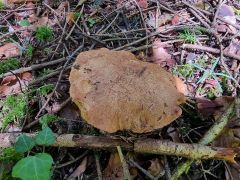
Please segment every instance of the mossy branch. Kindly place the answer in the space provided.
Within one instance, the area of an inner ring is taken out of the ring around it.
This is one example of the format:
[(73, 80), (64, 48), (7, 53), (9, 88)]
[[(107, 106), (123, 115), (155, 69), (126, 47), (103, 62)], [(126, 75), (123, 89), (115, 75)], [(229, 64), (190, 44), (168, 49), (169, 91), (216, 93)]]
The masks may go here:
[[(196, 144), (176, 143), (168, 141), (152, 139), (137, 139), (133, 141), (133, 143), (126, 142), (121, 139), (99, 136), (91, 136), (72, 134), (64, 134), (62, 135), (56, 135), (56, 142), (51, 146), (60, 147), (75, 147), (95, 149), (101, 149), (112, 150), (116, 149), (116, 146), (121, 146), (122, 149), (129, 151), (133, 151), (138, 153), (161, 154), (181, 156), (192, 159), (217, 159), (224, 160), (234, 162), (234, 158), (236, 154), (235, 151), (239, 149), (225, 148), (213, 147), (205, 146), (200, 144)], [(0, 147), (5, 148), (13, 145), (21, 134), (22, 133), (4, 133), (0, 135)], [(25, 135), (30, 136), (35, 136), (35, 134), (31, 134), (25, 133)]]
[[(240, 104), (240, 99), (238, 98), (236, 98), (235, 102), (232, 103), (228, 108), (216, 122), (207, 132), (204, 136), (200, 141), (199, 144), (203, 145), (207, 145), (209, 144), (220, 135), (224, 128), (227, 124), (235, 112), (235, 106), (236, 104)], [(172, 180), (176, 180), (185, 172), (189, 169), (191, 165), (194, 161), (193, 160), (189, 160), (178, 166), (178, 167), (175, 171), (172, 176)]]

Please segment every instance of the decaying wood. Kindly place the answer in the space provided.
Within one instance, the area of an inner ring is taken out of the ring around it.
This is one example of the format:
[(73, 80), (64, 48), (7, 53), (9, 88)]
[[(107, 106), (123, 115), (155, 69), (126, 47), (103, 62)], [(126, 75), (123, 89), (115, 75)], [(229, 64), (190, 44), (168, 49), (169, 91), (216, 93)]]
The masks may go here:
[[(140, 140), (142, 139), (137, 139), (132, 142), (128, 142), (118, 138), (105, 137), (101, 136), (90, 136), (75, 134), (65, 134), (61, 135), (56, 135), (56, 143), (51, 145), (57, 147), (76, 147), (94, 149), (116, 150), (116, 146), (121, 146), (122, 149), (129, 151), (133, 151), (138, 153), (161, 154), (181, 156), (192, 159), (216, 159), (225, 160), (231, 162), (235, 162), (234, 158), (236, 154), (234, 151), (238, 149), (227, 148), (223, 148), (206, 146), (199, 144), (194, 144), (176, 143), (168, 141), (159, 140), (153, 139), (148, 139)], [(17, 138), (22, 134), (20, 133), (2, 133), (0, 136), (0, 148), (4, 148), (12, 146), (16, 142)], [(36, 135), (32, 134), (25, 133), (25, 135), (33, 137)]]

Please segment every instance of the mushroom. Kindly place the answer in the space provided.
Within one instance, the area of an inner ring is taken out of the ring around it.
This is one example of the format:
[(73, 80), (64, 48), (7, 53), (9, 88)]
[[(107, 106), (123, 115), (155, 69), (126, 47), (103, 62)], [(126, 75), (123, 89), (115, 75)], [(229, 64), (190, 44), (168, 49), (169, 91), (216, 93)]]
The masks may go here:
[(95, 127), (101, 130), (111, 133), (121, 130), (128, 130), (137, 133), (143, 133), (152, 131), (163, 127), (169, 124), (181, 115), (182, 111), (179, 105), (185, 102), (185, 95), (177, 89), (176, 85), (183, 85), (182, 81), (163, 69), (158, 65), (146, 62), (139, 61), (132, 53), (125, 51), (119, 51), (109, 50), (105, 48), (87, 51), (79, 54), (71, 70), (70, 77), (70, 95), (72, 99), (80, 109), (82, 118)]

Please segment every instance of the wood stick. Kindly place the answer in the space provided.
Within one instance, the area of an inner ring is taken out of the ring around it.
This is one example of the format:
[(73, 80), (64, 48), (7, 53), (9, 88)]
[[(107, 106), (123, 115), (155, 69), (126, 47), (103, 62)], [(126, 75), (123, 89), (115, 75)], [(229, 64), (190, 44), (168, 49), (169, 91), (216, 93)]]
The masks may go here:
[[(121, 139), (101, 136), (91, 136), (76, 134), (64, 134), (62, 135), (56, 135), (56, 142), (51, 146), (58, 147), (77, 147), (91, 149), (95, 149), (116, 150), (116, 146), (121, 146), (122, 149), (129, 151), (133, 151), (139, 153), (162, 154), (170, 155), (181, 156), (192, 159), (216, 159), (225, 160), (234, 163), (234, 158), (236, 154), (234, 151), (238, 149), (228, 148), (211, 147), (199, 144), (176, 143), (168, 141), (152, 139), (143, 139), (145, 140), (137, 139), (132, 142), (134, 143), (127, 142)], [(0, 148), (4, 148), (12, 146), (16, 142), (18, 137), (22, 134), (33, 137), (37, 134), (21, 133), (2, 133), (0, 136)]]
[[(205, 46), (190, 44), (183, 44), (182, 47), (184, 49), (192, 49), (196, 50), (209, 52), (215, 54), (219, 54), (220, 52), (220, 50), (218, 49), (213, 48)], [(225, 51), (223, 51), (223, 55), (228, 57), (231, 58), (235, 59), (239, 61), (240, 61), (240, 56), (239, 56), (235, 54), (229, 53)]]

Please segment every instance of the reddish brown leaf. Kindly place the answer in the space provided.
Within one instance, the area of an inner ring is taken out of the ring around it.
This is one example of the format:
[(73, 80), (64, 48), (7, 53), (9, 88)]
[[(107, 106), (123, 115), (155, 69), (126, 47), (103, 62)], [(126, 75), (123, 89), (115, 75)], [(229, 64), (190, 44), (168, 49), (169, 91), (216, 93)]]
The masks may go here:
[(139, 6), (140, 7), (144, 9), (146, 9), (148, 7), (148, 3), (147, 0), (137, 0), (137, 2)]
[(16, 44), (12, 43), (8, 43), (0, 47), (0, 60), (3, 59), (7, 59), (12, 57), (16, 57), (20, 55), (21, 53), (20, 49), (19, 48)]
[(164, 44), (159, 40), (155, 40), (153, 44), (153, 55), (152, 59), (154, 63), (161, 65), (163, 67), (167, 65), (167, 66), (171, 67), (175, 64), (175, 60), (173, 60), (171, 56), (167, 51), (165, 48), (166, 46), (166, 44)]
[(21, 90), (25, 90), (28, 84), (32, 79), (32, 77), (31, 73), (27, 72), (24, 73), (18, 76), (18, 78), (14, 75), (8, 76), (2, 79), (0, 86), (0, 97), (4, 97), (8, 95), (16, 94), (21, 92)]

